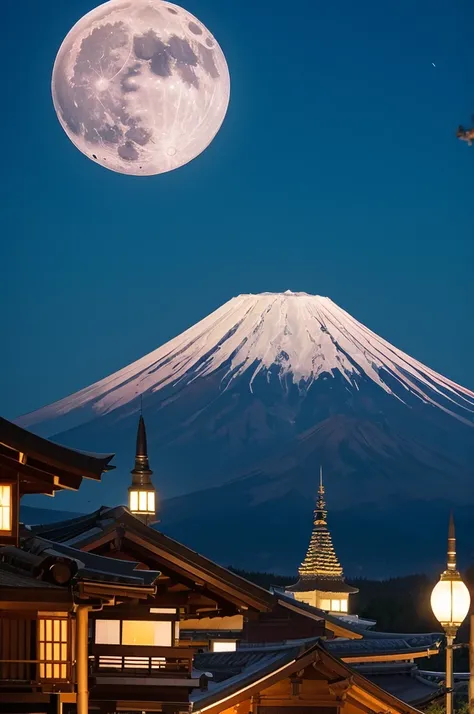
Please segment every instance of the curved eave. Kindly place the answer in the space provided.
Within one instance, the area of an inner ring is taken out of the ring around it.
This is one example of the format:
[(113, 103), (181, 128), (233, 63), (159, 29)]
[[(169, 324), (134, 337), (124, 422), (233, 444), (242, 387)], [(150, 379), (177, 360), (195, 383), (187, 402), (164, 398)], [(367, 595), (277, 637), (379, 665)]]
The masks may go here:
[(290, 592), (310, 592), (314, 591), (338, 593), (343, 593), (354, 594), (359, 592), (358, 588), (348, 585), (344, 580), (313, 577), (315, 578), (301, 578), (294, 584), (284, 588)]
[(4, 444), (7, 448), (25, 454), (30, 458), (44, 465), (46, 470), (60, 469), (66, 472), (82, 477), (96, 480), (100, 480), (102, 473), (115, 468), (110, 463), (115, 454), (94, 455), (66, 447), (39, 436), (5, 419), (0, 416), (0, 443)]

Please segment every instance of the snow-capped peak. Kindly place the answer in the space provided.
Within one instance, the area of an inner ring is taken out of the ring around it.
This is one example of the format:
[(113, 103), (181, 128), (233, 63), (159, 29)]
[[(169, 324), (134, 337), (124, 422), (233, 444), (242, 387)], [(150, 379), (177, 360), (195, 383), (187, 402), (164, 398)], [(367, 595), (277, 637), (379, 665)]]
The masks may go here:
[(359, 380), (367, 377), (385, 391), (404, 401), (404, 392), (410, 392), (421, 400), (437, 406), (461, 420), (472, 424), (474, 412), (474, 394), (435, 372), (391, 345), (364, 326), (326, 297), (308, 295), (287, 290), (283, 293), (244, 294), (234, 298), (189, 329), (149, 354), (114, 374), (71, 396), (21, 418), (18, 423), (26, 427), (56, 418), (80, 407), (83, 421), (92, 418), (89, 409), (96, 415), (106, 414), (135, 400), (139, 394), (157, 391), (168, 385), (185, 385), (220, 370), (222, 390), (229, 389), (236, 379), (245, 376), (250, 392), (254, 387), (255, 378), (263, 371), (267, 380), (292, 381), (305, 391), (323, 374), (329, 375), (339, 372), (349, 384), (357, 390)]

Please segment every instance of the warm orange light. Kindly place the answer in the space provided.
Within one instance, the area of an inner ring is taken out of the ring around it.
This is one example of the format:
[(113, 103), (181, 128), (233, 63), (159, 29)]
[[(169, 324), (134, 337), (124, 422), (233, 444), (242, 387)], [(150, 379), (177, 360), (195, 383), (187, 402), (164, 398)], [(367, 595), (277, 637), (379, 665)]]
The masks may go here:
[(456, 572), (453, 577), (449, 577), (451, 574), (447, 571), (433, 589), (431, 596), (431, 606), (434, 614), (437, 619), (444, 628), (458, 628), (462, 623), (469, 612), (470, 602), (470, 595), (467, 587)]
[(155, 515), (156, 511), (155, 492), (154, 490), (133, 489), (129, 491), (129, 509), (133, 514)]
[(7, 533), (11, 533), (12, 527), (12, 488), (11, 484), (0, 484), (0, 532)]

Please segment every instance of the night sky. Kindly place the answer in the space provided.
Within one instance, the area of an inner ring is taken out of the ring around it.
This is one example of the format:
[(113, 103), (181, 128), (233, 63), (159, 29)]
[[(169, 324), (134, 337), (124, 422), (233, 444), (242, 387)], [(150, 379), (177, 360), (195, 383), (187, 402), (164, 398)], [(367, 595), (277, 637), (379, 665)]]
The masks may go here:
[(474, 148), (455, 139), (457, 125), (469, 124), (474, 108), (474, 3), (470, 0), (350, 0), (315, 2), (186, 0), (186, 8), (206, 24), (224, 49), (231, 75), (231, 105), (221, 131), (208, 149), (188, 166), (156, 177), (138, 178), (111, 173), (84, 157), (67, 138), (56, 119), (50, 95), (51, 70), (58, 47), (73, 24), (96, 4), (93, 0), (3, 2), (2, 143), (1, 281), (2, 329), (0, 400), (2, 414), (10, 419), (74, 392), (149, 352), (239, 293), (292, 290), (327, 295), (352, 315), (403, 350), (455, 380), (473, 389), (472, 355), (474, 348), (472, 277), (474, 266)]

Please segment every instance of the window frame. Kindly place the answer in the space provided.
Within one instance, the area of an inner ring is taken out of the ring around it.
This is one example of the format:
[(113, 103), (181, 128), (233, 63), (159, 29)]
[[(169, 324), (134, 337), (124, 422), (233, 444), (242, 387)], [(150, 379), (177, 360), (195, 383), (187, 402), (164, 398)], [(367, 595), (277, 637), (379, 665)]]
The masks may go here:
[[(102, 617), (94, 619), (93, 640), (93, 645), (103, 646), (118, 647), (172, 647), (175, 645), (176, 637), (175, 638), (176, 630), (176, 619), (162, 617), (153, 618), (133, 615), (130, 617), (126, 617), (122, 616), (118, 617)], [(123, 644), (123, 621), (132, 622), (145, 622), (150, 623), (167, 622), (170, 626), (170, 633), (169, 644), (148, 644), (144, 645), (132, 643), (133, 644)], [(97, 640), (97, 623), (100, 621), (119, 621), (119, 642), (114, 644), (99, 642)]]
[(0, 530), (0, 545), (18, 545), (19, 513), (18, 480), (11, 478), (0, 476), (0, 486), (10, 486), (11, 491), (10, 510), (10, 530)]
[[(38, 612), (36, 624), (36, 647), (38, 663), (37, 666), (37, 673), (38, 681), (43, 682), (56, 682), (67, 683), (71, 681), (72, 665), (72, 622), (68, 612), (44, 612)], [(59, 629), (59, 641), (54, 640), (54, 621), (60, 622)], [(58, 660), (54, 659), (54, 645), (60, 646), (60, 656)], [(47, 639), (47, 622), (51, 622), (51, 630), (52, 640)], [(50, 659), (46, 657), (47, 647), (49, 643), (52, 648), (52, 653), (53, 657)], [(59, 667), (59, 674), (63, 673), (62, 667), (64, 667), (65, 676), (54, 677), (55, 667)], [(65, 628), (66, 638), (64, 642), (62, 638), (63, 630), (62, 623), (65, 622)], [(44, 639), (41, 638), (41, 623), (44, 623)], [(51, 667), (52, 675), (47, 677), (47, 667)], [(65, 658), (62, 657), (62, 648), (65, 647)], [(44, 645), (44, 657), (41, 657), (42, 651), (42, 645)]]

